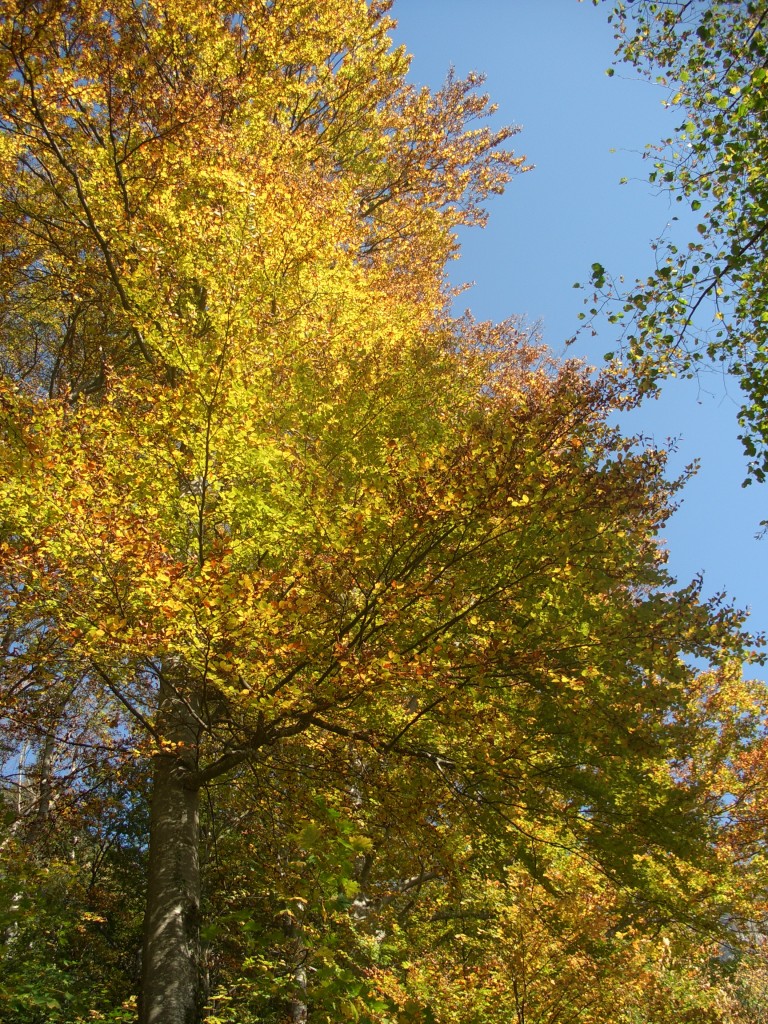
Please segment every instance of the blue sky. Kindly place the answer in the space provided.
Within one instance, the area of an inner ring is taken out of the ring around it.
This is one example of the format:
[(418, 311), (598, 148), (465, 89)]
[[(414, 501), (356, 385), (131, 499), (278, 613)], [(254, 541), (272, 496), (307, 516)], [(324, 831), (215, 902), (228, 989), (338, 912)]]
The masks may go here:
[[(491, 202), (489, 227), (462, 233), (462, 257), (451, 269), (452, 280), (476, 282), (458, 301), (478, 318), (503, 319), (516, 313), (542, 323), (544, 340), (557, 353), (576, 331), (584, 294), (572, 288), (575, 281), (587, 281), (593, 261), (632, 281), (652, 269), (650, 242), (668, 227), (680, 231), (685, 212), (644, 182), (649, 167), (642, 155), (645, 146), (672, 132), (680, 113), (663, 109), (664, 91), (620, 68), (608, 78), (614, 47), (606, 2), (597, 8), (583, 0), (396, 0), (392, 13), (399, 23), (394, 38), (412, 53), (411, 80), (437, 88), (452, 65), (460, 76), (472, 70), (485, 73), (487, 90), (499, 107), (498, 122), (522, 126), (513, 147), (535, 164), (535, 169), (512, 182), (505, 196)], [(669, 436), (678, 439), (670, 464), (672, 474), (698, 458), (702, 468), (682, 493), (683, 503), (666, 530), (672, 572), (684, 583), (703, 571), (706, 595), (726, 590), (739, 606), (752, 608), (751, 628), (768, 631), (767, 540), (755, 540), (760, 521), (768, 517), (768, 487), (741, 488), (746, 465), (737, 439), (738, 391), (733, 381), (713, 372), (696, 382), (670, 381), (661, 397), (625, 418), (624, 429), (650, 436), (661, 445)], [(600, 364), (603, 353), (616, 347), (617, 331), (605, 322), (594, 339), (585, 331), (568, 353)]]

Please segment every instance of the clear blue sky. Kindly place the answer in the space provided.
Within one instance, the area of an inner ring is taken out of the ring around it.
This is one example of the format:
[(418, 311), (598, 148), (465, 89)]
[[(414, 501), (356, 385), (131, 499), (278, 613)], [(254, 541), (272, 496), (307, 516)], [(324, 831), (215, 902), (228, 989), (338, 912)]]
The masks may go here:
[[(536, 165), (534, 170), (512, 182), (505, 196), (491, 203), (489, 227), (462, 234), (462, 259), (452, 266), (452, 280), (476, 282), (458, 301), (478, 318), (502, 319), (517, 313), (542, 322), (544, 340), (557, 353), (577, 329), (584, 294), (571, 285), (588, 279), (590, 265), (597, 261), (630, 280), (648, 273), (652, 265), (649, 244), (681, 209), (645, 184), (644, 146), (669, 134), (680, 114), (663, 109), (664, 92), (618, 67), (615, 77), (605, 76), (615, 50), (605, 2), (599, 7), (576, 0), (396, 0), (392, 13), (399, 23), (394, 38), (412, 53), (411, 80), (437, 88), (452, 65), (460, 76), (474, 69), (487, 75), (486, 88), (499, 107), (498, 122), (522, 126), (513, 148)], [(768, 540), (755, 540), (760, 521), (768, 517), (768, 487), (741, 488), (746, 466), (736, 435), (737, 390), (733, 382), (711, 373), (699, 383), (669, 382), (660, 401), (651, 401), (624, 421), (625, 430), (652, 436), (658, 444), (677, 437), (677, 451), (670, 464), (673, 473), (698, 458), (702, 469), (683, 493), (683, 503), (666, 530), (672, 571), (682, 583), (703, 571), (706, 595), (725, 589), (741, 607), (751, 607), (751, 628), (768, 631)], [(568, 353), (600, 363), (603, 353), (616, 347), (616, 330), (603, 323), (597, 338), (580, 337)]]

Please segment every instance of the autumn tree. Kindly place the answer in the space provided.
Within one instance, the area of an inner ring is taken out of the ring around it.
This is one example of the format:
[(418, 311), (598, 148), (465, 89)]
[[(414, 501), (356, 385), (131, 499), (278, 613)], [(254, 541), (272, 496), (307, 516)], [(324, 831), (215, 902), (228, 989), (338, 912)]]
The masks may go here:
[[(393, 927), (385, 915), (436, 882), (449, 912), (473, 837), (494, 837), (495, 859), (471, 863), (480, 883), (510, 864), (537, 881), (552, 872), (531, 849), (560, 842), (669, 918), (717, 924), (722, 787), (703, 785), (691, 758), (720, 764), (748, 741), (756, 720), (753, 700), (738, 688), (708, 714), (724, 676), (697, 674), (686, 658), (723, 664), (748, 648), (738, 612), (670, 579), (658, 538), (678, 487), (664, 480), (664, 454), (623, 439), (606, 421), (626, 400), (624, 380), (549, 361), (512, 322), (497, 326), (450, 318), (444, 272), (458, 225), (483, 222), (482, 202), (523, 166), (504, 146), (511, 133), (474, 124), (490, 110), (473, 77), (432, 93), (407, 86), (405, 53), (390, 46), (385, 3), (254, 3), (57, 0), (12, 4), (0, 16), (2, 195), (2, 422), (3, 710), (10, 763), (27, 742), (38, 783), (10, 828), (16, 844), (93, 788), (92, 821), (82, 820), (89, 865), (110, 800), (138, 831), (149, 814), (140, 1015), (143, 1024), (191, 1024), (202, 1016), (208, 973), (216, 1002), (218, 976), (266, 970), (270, 985), (245, 984), (243, 999), (274, 1018), (357, 1012), (399, 1013), (389, 982), (376, 987), (375, 934)], [(226, 936), (227, 915), (244, 913), (230, 889), (248, 894), (260, 947), (247, 954)], [(140, 859), (143, 849), (126, 834), (117, 847)], [(230, 856), (210, 857), (212, 837)]]
[[(751, 480), (763, 481), (768, 471), (768, 393), (765, 291), (768, 263), (766, 173), (768, 38), (766, 31), (768, 8), (762, 0), (680, 0), (676, 2), (642, 2), (613, 4), (612, 19), (616, 28), (619, 60), (668, 88), (667, 106), (679, 112), (674, 134), (649, 150), (653, 166), (649, 180), (695, 214), (698, 221), (692, 238), (660, 240), (656, 247), (656, 268), (651, 275), (620, 291), (611, 319), (626, 324), (625, 342), (644, 391), (671, 374), (691, 376), (711, 362), (736, 377), (745, 397), (738, 417)], [(607, 281), (602, 266), (595, 265), (595, 283), (603, 290)]]

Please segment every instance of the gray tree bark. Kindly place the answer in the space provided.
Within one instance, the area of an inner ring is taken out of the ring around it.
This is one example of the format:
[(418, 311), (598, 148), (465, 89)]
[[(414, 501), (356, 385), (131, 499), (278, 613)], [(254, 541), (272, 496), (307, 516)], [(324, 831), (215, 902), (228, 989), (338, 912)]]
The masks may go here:
[(288, 1001), (288, 1016), (291, 1024), (306, 1024), (308, 1017), (307, 992), (307, 976), (306, 963), (307, 949), (302, 936), (303, 927), (301, 919), (303, 915), (305, 907), (303, 903), (296, 901), (295, 910), (284, 917), (283, 922), (283, 930), (290, 943), (289, 957), (293, 962), (293, 991)]
[(166, 743), (176, 745), (155, 755), (150, 816), (149, 862), (139, 1020), (141, 1024), (198, 1024), (201, 1007), (199, 817), (199, 786), (189, 781), (196, 769), (198, 734), (196, 716), (182, 687), (175, 688), (166, 680), (161, 680), (160, 690), (159, 731)]

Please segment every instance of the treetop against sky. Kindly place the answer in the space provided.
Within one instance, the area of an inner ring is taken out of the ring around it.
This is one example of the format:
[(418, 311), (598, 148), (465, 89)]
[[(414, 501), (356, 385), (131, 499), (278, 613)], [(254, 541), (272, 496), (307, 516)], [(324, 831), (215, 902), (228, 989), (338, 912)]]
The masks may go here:
[(741, 680), (756, 645), (738, 610), (669, 572), (661, 538), (679, 493), (662, 446), (625, 436), (614, 423), (635, 401), (619, 367), (593, 374), (576, 360), (554, 358), (518, 320), (454, 316), (446, 269), (457, 252), (456, 231), (483, 223), (488, 199), (527, 179), (515, 129), (497, 128), (477, 76), (450, 75), (435, 91), (411, 85), (405, 51), (391, 45), (387, 4), (242, 3), (235, 18), (221, 0), (170, 0), (162, 5), (61, 0), (0, 11), (0, 353), (0, 568), (2, 747), (7, 769), (0, 843), (0, 1001), (12, 1024), (136, 1019), (143, 1024), (365, 1020), (462, 1022), (470, 1004), (487, 1020), (557, 1020), (564, 1002), (581, 1020), (679, 1019), (682, 1008), (710, 1021), (736, 999), (725, 977), (706, 988), (715, 941), (737, 942), (764, 910), (764, 688)]

